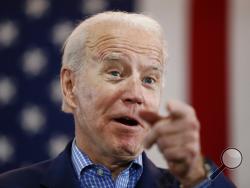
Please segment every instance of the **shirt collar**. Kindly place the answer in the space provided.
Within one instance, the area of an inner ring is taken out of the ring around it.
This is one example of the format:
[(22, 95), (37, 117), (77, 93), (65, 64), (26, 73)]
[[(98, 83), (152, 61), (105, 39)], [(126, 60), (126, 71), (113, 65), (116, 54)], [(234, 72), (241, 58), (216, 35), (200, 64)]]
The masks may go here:
[[(95, 164), (89, 159), (89, 158), (86, 153), (85, 153), (82, 151), (77, 147), (75, 139), (74, 139), (72, 143), (71, 156), (74, 168), (75, 168), (78, 177), (79, 179), (81, 175), (81, 171), (88, 166)], [(134, 159), (129, 167), (130, 168), (131, 168), (132, 164), (136, 164), (140, 167), (143, 167), (142, 157), (141, 153), (137, 158)]]

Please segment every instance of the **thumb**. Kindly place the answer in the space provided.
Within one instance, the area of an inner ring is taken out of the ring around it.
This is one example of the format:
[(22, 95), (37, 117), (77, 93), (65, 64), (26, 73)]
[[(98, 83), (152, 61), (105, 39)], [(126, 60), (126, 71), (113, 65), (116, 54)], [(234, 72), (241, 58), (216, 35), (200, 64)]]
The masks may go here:
[[(157, 122), (158, 121), (161, 119), (162, 119), (162, 117), (156, 113), (151, 111), (142, 111), (138, 113), (140, 114), (139, 115), (149, 126), (149, 127), (153, 128), (153, 127)], [(152, 129), (151, 129), (148, 134), (144, 140), (144, 147), (148, 149), (149, 148), (153, 145), (157, 138), (157, 136), (156, 132)]]

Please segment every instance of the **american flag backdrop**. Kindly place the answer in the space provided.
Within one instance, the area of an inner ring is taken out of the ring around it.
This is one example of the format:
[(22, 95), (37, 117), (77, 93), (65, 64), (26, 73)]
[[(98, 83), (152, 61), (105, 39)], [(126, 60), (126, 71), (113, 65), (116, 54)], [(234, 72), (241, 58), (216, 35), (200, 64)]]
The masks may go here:
[[(0, 6), (0, 159), (0, 172), (55, 156), (66, 144), (73, 134), (73, 120), (71, 116), (60, 112), (60, 92), (58, 82), (58, 78), (61, 60), (61, 45), (65, 38), (78, 22), (91, 14), (105, 10), (122, 10), (146, 13), (159, 21), (165, 31), (168, 47), (168, 59), (166, 81), (161, 109), (161, 113), (165, 113), (165, 104), (172, 97), (194, 105), (201, 123), (202, 151), (220, 166), (220, 155), (226, 147), (235, 147), (241, 151), (243, 156), (242, 166), (232, 171), (231, 177), (237, 187), (248, 188), (250, 184), (249, 174), (250, 164), (249, 130), (250, 115), (249, 111), (250, 81), (250, 0), (112, 0), (0, 0)], [(166, 163), (155, 146), (148, 153), (149, 157), (159, 166), (166, 167)]]
[(60, 110), (61, 100), (59, 82), (59, 73), (61, 61), (61, 48), (65, 39), (76, 25), (79, 21), (95, 13), (106, 10), (114, 10), (133, 11), (134, 7), (133, 0), (26, 0), (22, 1), (18, 0), (1, 0), (0, 3), (0, 172), (26, 165), (39, 161), (54, 157), (62, 150), (67, 142), (72, 138), (74, 131), (74, 126), (72, 116), (65, 114)]

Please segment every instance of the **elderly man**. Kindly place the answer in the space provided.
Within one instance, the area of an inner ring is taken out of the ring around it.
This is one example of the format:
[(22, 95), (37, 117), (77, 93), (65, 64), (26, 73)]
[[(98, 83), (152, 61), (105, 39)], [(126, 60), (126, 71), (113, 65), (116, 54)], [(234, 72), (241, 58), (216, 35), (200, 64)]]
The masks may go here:
[[(62, 111), (73, 114), (75, 125), (75, 138), (57, 158), (20, 169), (8, 172), (0, 176), (0, 188), (34, 188), (43, 187), (56, 188), (105, 187), (109, 188), (158, 187), (170, 188), (185, 187), (235, 187), (222, 175), (211, 182), (207, 177), (209, 171), (205, 166), (200, 150), (199, 132), (200, 126), (193, 108), (183, 103), (176, 101), (171, 101), (166, 105), (169, 115), (165, 117), (158, 116), (158, 112), (163, 85), (163, 77), (166, 60), (166, 50), (161, 27), (156, 21), (143, 15), (120, 12), (106, 12), (96, 15), (84, 21), (74, 30), (65, 43), (62, 66), (60, 75), (63, 98)], [(169, 170), (157, 168), (146, 156), (143, 150), (152, 146), (153, 144), (157, 145), (169, 166)]]

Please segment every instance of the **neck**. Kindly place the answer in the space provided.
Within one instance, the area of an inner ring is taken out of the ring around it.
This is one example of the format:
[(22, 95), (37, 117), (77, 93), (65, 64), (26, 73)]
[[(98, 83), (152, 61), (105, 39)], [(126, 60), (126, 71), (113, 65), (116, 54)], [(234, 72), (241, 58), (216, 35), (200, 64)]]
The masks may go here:
[(85, 142), (80, 141), (76, 136), (76, 144), (78, 148), (82, 151), (87, 154), (91, 161), (95, 164), (100, 164), (104, 166), (110, 170), (112, 175), (112, 178), (115, 179), (117, 179), (116, 178), (122, 170), (126, 169), (130, 164), (130, 162), (135, 158), (133, 157), (123, 157), (107, 155), (97, 150), (93, 150), (96, 148), (89, 143), (88, 142), (88, 146), (85, 144), (83, 144), (87, 142)]

